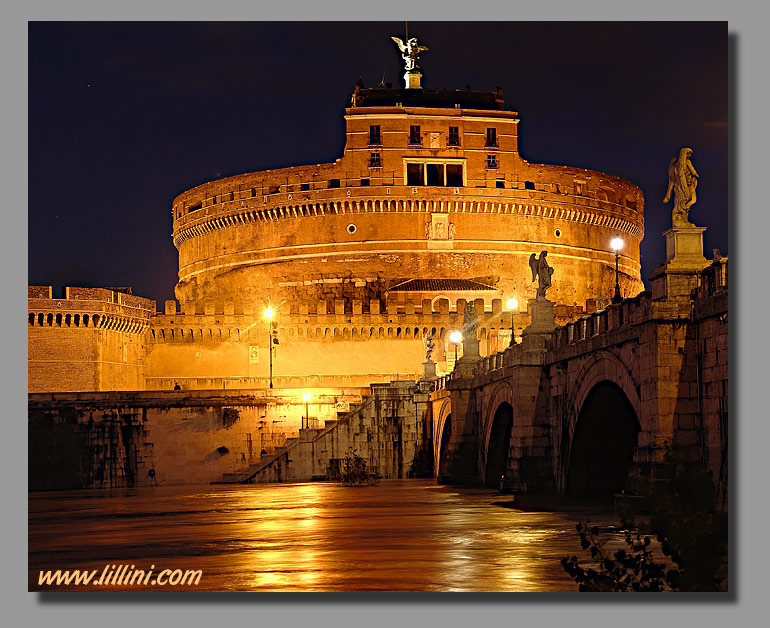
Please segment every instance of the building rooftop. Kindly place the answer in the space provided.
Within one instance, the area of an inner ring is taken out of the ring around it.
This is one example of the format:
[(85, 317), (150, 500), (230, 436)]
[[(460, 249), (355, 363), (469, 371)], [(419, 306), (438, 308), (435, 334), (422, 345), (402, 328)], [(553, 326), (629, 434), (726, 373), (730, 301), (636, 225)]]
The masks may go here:
[(352, 107), (393, 107), (397, 106), (410, 107), (449, 108), (488, 110), (504, 110), (503, 94), (500, 88), (493, 92), (481, 92), (471, 91), (468, 85), (465, 90), (431, 89), (412, 89), (385, 87), (365, 88), (360, 83), (356, 85), (352, 100)]
[(448, 279), (437, 278), (433, 279), (412, 279), (397, 285), (389, 289), (388, 292), (442, 292), (465, 291), (496, 291), (496, 288), (476, 281), (465, 279)]

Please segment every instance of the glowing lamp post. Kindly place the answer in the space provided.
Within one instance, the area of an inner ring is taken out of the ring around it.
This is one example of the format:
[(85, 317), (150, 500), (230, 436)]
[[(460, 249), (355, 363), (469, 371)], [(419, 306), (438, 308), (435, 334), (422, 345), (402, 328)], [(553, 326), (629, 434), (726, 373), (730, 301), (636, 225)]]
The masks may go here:
[(623, 247), (624, 243), (622, 239), (618, 236), (612, 239), (610, 244), (615, 253), (616, 280), (615, 291), (612, 301), (614, 303), (620, 303), (622, 299), (619, 286), (619, 271), (618, 266), (619, 254), (619, 250)]
[(514, 346), (514, 315), (515, 311), (518, 306), (518, 300), (515, 298), (509, 298), (506, 303), (507, 307), (511, 313), (511, 336), (509, 346)]
[(268, 305), (263, 314), (268, 321), (269, 339), (269, 388), (273, 389), (273, 375), (272, 377), (273, 369), (273, 349), (274, 337), (272, 323), (274, 312), (272, 308)]
[(305, 423), (304, 427), (309, 429), (309, 417), (308, 404), (311, 397), (311, 393), (306, 392), (304, 393), (303, 394), (303, 400), (305, 403), (305, 407), (306, 411), (305, 416)]
[(456, 369), (457, 359), (458, 359), (457, 354), (457, 346), (463, 340), (462, 333), (456, 330), (451, 332), (449, 338), (450, 342), (454, 344), (454, 355), (455, 359), (454, 363)]

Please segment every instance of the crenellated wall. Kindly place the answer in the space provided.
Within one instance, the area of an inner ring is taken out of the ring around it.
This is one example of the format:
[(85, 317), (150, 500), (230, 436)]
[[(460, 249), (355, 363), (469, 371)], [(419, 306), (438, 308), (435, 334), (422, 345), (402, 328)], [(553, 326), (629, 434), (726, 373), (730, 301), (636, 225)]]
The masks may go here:
[[(436, 346), (433, 357), (441, 374), (454, 366), (454, 346), (449, 340), (450, 331), (463, 329), (463, 315), (466, 299), (458, 297), (451, 312), (446, 301), (435, 310), (430, 302), (388, 302), (389, 310), (381, 312), (379, 299), (368, 301), (338, 299), (306, 302), (293, 311), (289, 304), (276, 308), (275, 333), (278, 343), (273, 350), (273, 382), (276, 387), (341, 386), (367, 386), (371, 383), (420, 378), (425, 357), (427, 335), (432, 335)], [(260, 310), (249, 314), (237, 313), (232, 301), (224, 305), (224, 313), (216, 314), (217, 306), (210, 301), (203, 304), (208, 314), (178, 314), (173, 300), (166, 303), (166, 314), (153, 316), (147, 343), (147, 385), (148, 389), (197, 388), (263, 388), (269, 385), (269, 327)], [(511, 313), (503, 311), (501, 299), (475, 299), (479, 320), (477, 335), (484, 356), (501, 350), (510, 343)], [(514, 317), (514, 331), (518, 336), (530, 321), (528, 312), (517, 312)], [(566, 323), (585, 309), (561, 306), (556, 317)]]
[(28, 392), (126, 390), (143, 390), (146, 386), (146, 338), (155, 309), (155, 301), (107, 289), (66, 288), (65, 299), (53, 299), (51, 288), (30, 286), (28, 304)]

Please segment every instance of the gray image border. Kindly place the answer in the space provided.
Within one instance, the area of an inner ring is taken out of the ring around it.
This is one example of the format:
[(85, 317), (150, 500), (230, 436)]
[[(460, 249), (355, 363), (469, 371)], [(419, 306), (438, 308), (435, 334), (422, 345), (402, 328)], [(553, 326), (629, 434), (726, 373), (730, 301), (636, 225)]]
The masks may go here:
[[(8, 317), (3, 378), (6, 400), (6, 454), (2, 458), (7, 504), (4, 520), (6, 556), (2, 591), (9, 625), (196, 626), (246, 622), (259, 625), (358, 626), (428, 625), (457, 626), (505, 625), (527, 621), (566, 625), (675, 625), (722, 626), (729, 621), (752, 626), (764, 615), (759, 588), (765, 584), (759, 561), (764, 553), (758, 532), (768, 520), (766, 490), (761, 469), (767, 433), (766, 409), (759, 377), (763, 372), (765, 342), (759, 322), (766, 308), (749, 297), (767, 283), (759, 278), (768, 216), (758, 188), (768, 175), (758, 171), (764, 160), (757, 136), (767, 134), (767, 43), (761, 11), (751, 2), (682, 2), (646, 1), (643, 7), (617, 2), (552, 2), (523, 6), (483, 1), (464, 5), (432, 1), (417, 5), (400, 1), (368, 7), (355, 3), (268, 5), (221, 1), (215, 6), (181, 2), (142, 2), (127, 5), (83, 1), (16, 3), (4, 10), (3, 62), (8, 91), (3, 154), (6, 177), (1, 271), (9, 298), (2, 312)], [(26, 472), (26, 400), (26, 334), (21, 332), (25, 314), (14, 311), (24, 303), (26, 277), (19, 271), (20, 259), (26, 260), (28, 223), (26, 182), (27, 166), (27, 48), (26, 25), (27, 20), (250, 20), (402, 19), (430, 20), (439, 15), (445, 20), (605, 19), (618, 20), (728, 20), (730, 60), (730, 240), (734, 275), (731, 305), (739, 316), (733, 328), (731, 378), (734, 382), (732, 409), (731, 569), (729, 594), (633, 597), (568, 594), (269, 594), (34, 594), (26, 592), (26, 483), (19, 480)]]

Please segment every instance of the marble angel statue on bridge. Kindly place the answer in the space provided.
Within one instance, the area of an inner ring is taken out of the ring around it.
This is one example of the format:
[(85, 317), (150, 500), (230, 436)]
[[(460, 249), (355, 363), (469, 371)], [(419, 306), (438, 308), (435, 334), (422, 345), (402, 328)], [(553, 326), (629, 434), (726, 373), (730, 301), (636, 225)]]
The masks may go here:
[(681, 149), (679, 155), (671, 160), (668, 171), (668, 188), (663, 203), (669, 203), (673, 193), (674, 203), (672, 214), (672, 227), (684, 227), (693, 226), (688, 219), (688, 213), (691, 207), (696, 201), (696, 189), (699, 175), (691, 163), (690, 158), (693, 153), (693, 149), (685, 147)]
[(539, 258), (536, 257), (536, 254), (532, 253), (529, 260), (529, 265), (532, 272), (532, 282), (538, 280), (538, 287), (536, 297), (538, 300), (545, 299), (547, 289), (551, 287), (551, 279), (554, 269), (548, 265), (546, 259), (547, 251), (542, 251)]

